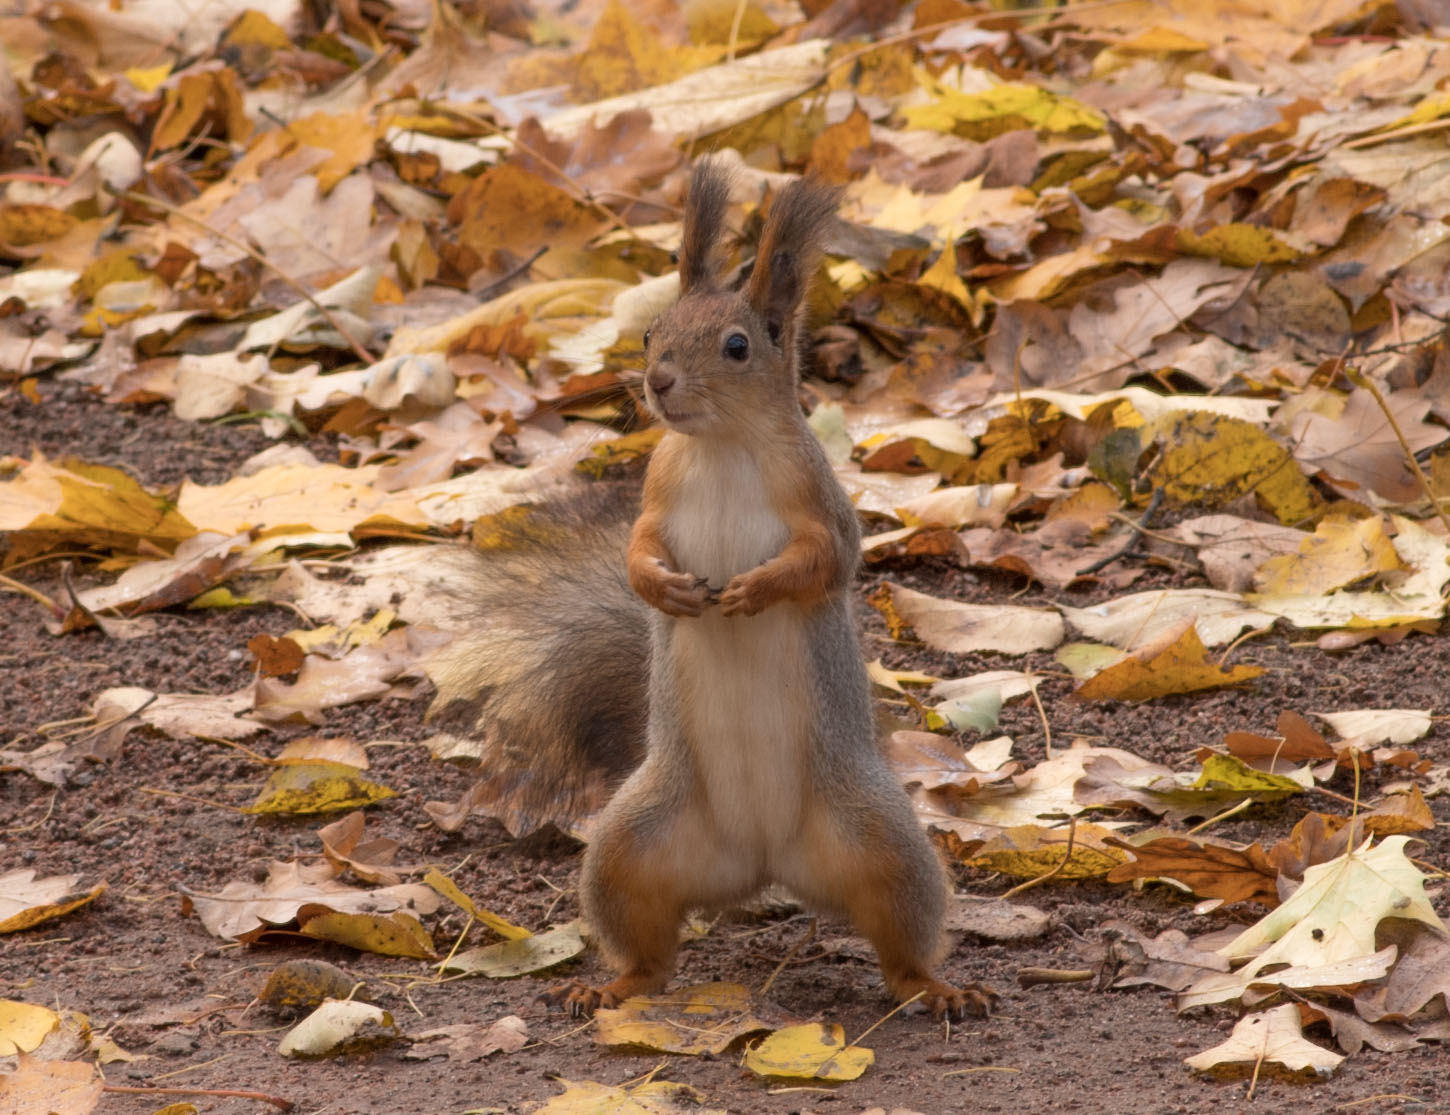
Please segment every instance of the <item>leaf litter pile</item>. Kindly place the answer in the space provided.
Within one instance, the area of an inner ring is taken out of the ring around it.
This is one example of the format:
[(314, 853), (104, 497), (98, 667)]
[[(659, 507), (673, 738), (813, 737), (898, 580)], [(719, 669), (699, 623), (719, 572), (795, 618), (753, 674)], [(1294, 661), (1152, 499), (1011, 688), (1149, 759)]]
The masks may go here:
[[(413, 1108), (673, 1111), (811, 1108), (1208, 1110), (1249, 1093), (1292, 1109), (1433, 1103), (1450, 1064), (1450, 937), (1447, 933), (1450, 660), (1438, 642), (1450, 573), (1450, 24), (1434, 0), (1123, 0), (1034, 9), (954, 0), (365, 3), (327, 9), (227, 1), (195, 15), (162, 4), (83, 4), (0, 15), (0, 632), (0, 1111), (155, 1111), (185, 1094), (205, 1110)], [(675, 294), (680, 205), (690, 159), (708, 151), (736, 168), (729, 227), (743, 264), (779, 185), (810, 172), (844, 188), (814, 299), (800, 398), (865, 524), (860, 610), (890, 758), (965, 891), (953, 912), (949, 978), (997, 985), (999, 1015), (948, 1031), (889, 1009), (861, 942), (777, 898), (692, 928), (676, 984), (579, 1029), (531, 1002), (548, 980), (603, 972), (574, 913), (573, 878), (596, 797), (543, 819), (475, 763), (486, 724), (425, 725), (427, 698), (448, 686), (474, 697), (508, 662), (456, 603), (467, 552), (515, 536), (531, 505), (588, 484), (632, 486), (657, 436), (640, 405), (641, 333)]]

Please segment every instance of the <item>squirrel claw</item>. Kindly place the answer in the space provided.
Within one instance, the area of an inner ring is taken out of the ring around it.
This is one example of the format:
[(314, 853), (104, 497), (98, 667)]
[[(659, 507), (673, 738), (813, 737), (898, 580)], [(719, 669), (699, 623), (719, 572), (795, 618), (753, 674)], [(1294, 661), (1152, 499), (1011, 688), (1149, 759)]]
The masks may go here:
[(968, 1017), (989, 1017), (1000, 996), (995, 990), (978, 983), (969, 984), (960, 989), (938, 980), (929, 980), (919, 986), (919, 999), (909, 1007), (909, 1011), (929, 1012), (934, 1019), (946, 1019), (960, 1021)]
[(545, 1004), (550, 1010), (561, 1010), (574, 1018), (591, 1018), (600, 1006), (610, 1007), (617, 1004), (608, 1001), (613, 998), (577, 979), (553, 986), (539, 994), (534, 1001)]

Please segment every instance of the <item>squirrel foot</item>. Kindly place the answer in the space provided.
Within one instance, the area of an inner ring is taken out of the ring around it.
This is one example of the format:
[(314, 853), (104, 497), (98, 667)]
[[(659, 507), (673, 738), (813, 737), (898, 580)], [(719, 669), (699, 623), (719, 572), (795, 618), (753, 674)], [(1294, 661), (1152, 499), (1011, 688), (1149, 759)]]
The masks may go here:
[(619, 1001), (608, 988), (596, 989), (580, 980), (573, 980), (553, 986), (539, 994), (535, 1001), (545, 1004), (551, 1010), (558, 1009), (564, 1011), (574, 1018), (591, 1018), (598, 1008), (612, 1009), (618, 1006)]
[(937, 979), (921, 979), (916, 985), (898, 989), (905, 999), (920, 993), (917, 1003), (935, 1019), (948, 1018), (957, 1022), (969, 1017), (989, 1017), (1001, 995), (993, 989), (980, 983), (968, 984), (959, 989)]

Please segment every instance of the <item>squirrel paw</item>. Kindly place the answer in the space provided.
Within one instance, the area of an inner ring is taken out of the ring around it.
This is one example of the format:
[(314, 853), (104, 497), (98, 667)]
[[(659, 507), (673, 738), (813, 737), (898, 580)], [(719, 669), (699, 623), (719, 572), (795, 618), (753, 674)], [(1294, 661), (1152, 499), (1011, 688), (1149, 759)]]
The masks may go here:
[(937, 1019), (946, 1018), (959, 1021), (967, 1017), (989, 1017), (1000, 996), (994, 989), (978, 983), (969, 984), (959, 989), (941, 981), (932, 979), (923, 981), (912, 993), (921, 993), (916, 1005)]
[(766, 599), (760, 582), (749, 574), (741, 574), (731, 579), (720, 594), (719, 601), (721, 612), (724, 616), (741, 615), (752, 616), (764, 610), (772, 601)]
[(659, 610), (673, 616), (694, 617), (701, 615), (712, 602), (712, 594), (707, 582), (688, 573), (674, 571), (657, 559), (644, 575), (637, 578), (635, 587), (645, 601)]
[(598, 1008), (612, 1009), (618, 1005), (616, 997), (606, 989), (596, 989), (579, 980), (573, 980), (555, 986), (539, 994), (535, 1001), (545, 1004), (551, 1010), (558, 1009), (564, 1011), (574, 1018), (591, 1018)]

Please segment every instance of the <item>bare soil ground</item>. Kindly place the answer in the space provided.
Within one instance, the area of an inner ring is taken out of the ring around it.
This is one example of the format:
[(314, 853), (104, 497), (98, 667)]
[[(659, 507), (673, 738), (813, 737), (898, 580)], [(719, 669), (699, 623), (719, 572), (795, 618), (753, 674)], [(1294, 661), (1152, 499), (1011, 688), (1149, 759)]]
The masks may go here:
[[(220, 942), (182, 912), (181, 889), (204, 891), (263, 873), (268, 862), (317, 852), (316, 820), (254, 817), (235, 810), (256, 796), (258, 767), (228, 746), (132, 734), (119, 760), (87, 768), (60, 790), (18, 773), (0, 773), (0, 872), (22, 866), (109, 883), (109, 891), (82, 911), (0, 940), (0, 996), (82, 1011), (139, 1059), (106, 1068), (112, 1085), (261, 1090), (315, 1113), (530, 1111), (562, 1090), (557, 1078), (621, 1083), (651, 1074), (698, 1087), (710, 1107), (737, 1112), (856, 1112), (875, 1107), (916, 1111), (1164, 1113), (1450, 1111), (1450, 1052), (1441, 1046), (1352, 1056), (1328, 1082), (1261, 1079), (1250, 1103), (1244, 1083), (1193, 1076), (1181, 1059), (1222, 1040), (1235, 1016), (1213, 1009), (1177, 1016), (1166, 992), (1096, 992), (1087, 984), (1019, 990), (1014, 974), (1023, 966), (1083, 967), (1079, 949), (1102, 922), (1119, 917), (1152, 934), (1173, 926), (1195, 934), (1253, 916), (1241, 908), (1198, 917), (1190, 901), (1166, 888), (1049, 883), (1020, 898), (1054, 915), (1047, 937), (1012, 946), (957, 939), (944, 969), (948, 980), (988, 982), (1003, 994), (993, 1018), (948, 1027), (924, 1017), (893, 1016), (869, 1035), (877, 1065), (858, 1081), (832, 1089), (781, 1089), (744, 1072), (733, 1055), (710, 1059), (605, 1052), (586, 1027), (535, 1005), (546, 979), (434, 981), (428, 964), (369, 955), (280, 934), (250, 949)], [(1073, 703), (1066, 682), (1047, 682), (1042, 693), (1055, 743), (1086, 735), (1174, 766), (1234, 728), (1268, 732), (1285, 707), (1306, 713), (1372, 706), (1445, 708), (1450, 662), (1440, 638), (1424, 637), (1332, 655), (1278, 636), (1245, 645), (1238, 660), (1267, 668), (1251, 687), (1133, 707)], [(246, 639), (295, 627), (295, 616), (276, 608), (165, 613), (157, 638), (113, 643), (96, 631), (52, 638), (29, 600), (8, 594), (0, 602), (0, 745), (30, 747), (40, 724), (83, 715), (94, 693), (116, 683), (207, 694), (239, 688), (251, 678)], [(370, 749), (375, 774), (400, 795), (369, 810), (369, 826), (401, 842), (400, 863), (441, 865), (481, 904), (530, 927), (574, 916), (579, 847), (562, 837), (512, 841), (498, 826), (479, 821), (450, 836), (430, 824), (421, 803), (457, 797), (470, 775), (429, 759), (420, 701), (349, 706), (332, 714), (321, 733), (400, 744)], [(289, 1061), (275, 1052), (284, 1024), (249, 1002), (277, 962), (306, 957), (326, 958), (352, 973), (407, 1031), (517, 1014), (527, 1021), (531, 1042), (521, 1051), (470, 1064), (404, 1060), (401, 1046), (320, 1062)], [(0, 399), (0, 454), (65, 453), (123, 465), (148, 484), (223, 477), (266, 442), (254, 429), (187, 425), (160, 411), (109, 407), (65, 386), (45, 384), (39, 406), (11, 392)], [(767, 998), (792, 1016), (835, 1020), (854, 1038), (891, 1009), (870, 955), (839, 926), (825, 924), (774, 981)], [(724, 921), (684, 948), (677, 984), (724, 980), (759, 988), (807, 932), (802, 914)], [(1223, 839), (1272, 841), (1310, 809), (1346, 813), (1340, 802), (1315, 795), (1276, 807), (1256, 807), (1214, 830)], [(944, 564), (890, 570), (929, 592), (991, 602), (1022, 589), (1010, 579), (981, 580)], [(873, 612), (861, 609), (870, 655), (951, 675), (993, 666), (988, 660), (934, 658), (890, 643)], [(1029, 761), (1044, 755), (1043, 730), (1029, 705), (1006, 710), (1003, 726)], [(111, 1094), (101, 1104), (107, 1115), (148, 1114), (183, 1096)], [(1450, 800), (1431, 801), (1439, 823), (1421, 858), (1450, 866)], [(197, 1109), (219, 1115), (270, 1110), (255, 1100), (196, 1096)], [(1450, 756), (1450, 727), (1440, 720), (1418, 750), (1438, 763)], [(1011, 881), (965, 873), (956, 882), (967, 893), (1000, 894)], [(591, 954), (566, 974), (597, 980), (605, 966)], [(51, 564), (26, 574), (42, 590), (57, 590)], [(302, 729), (283, 729), (258, 745), (270, 753)], [(445, 919), (435, 935), (446, 943), (462, 923)], [(1434, 903), (1450, 917), (1450, 896), (1441, 885)], [(1149, 577), (1190, 582), (1159, 570)]]

